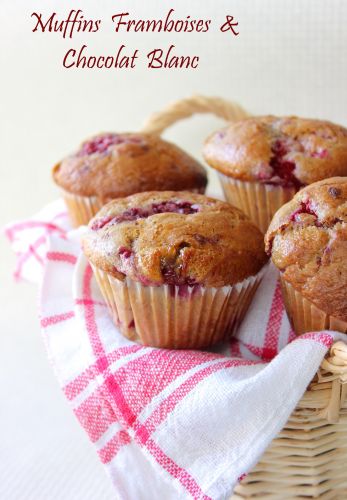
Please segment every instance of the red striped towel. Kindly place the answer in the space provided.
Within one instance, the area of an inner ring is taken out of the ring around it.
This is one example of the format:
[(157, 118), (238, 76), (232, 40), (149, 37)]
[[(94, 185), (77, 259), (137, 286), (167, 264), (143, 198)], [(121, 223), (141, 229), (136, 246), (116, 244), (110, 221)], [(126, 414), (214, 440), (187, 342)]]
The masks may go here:
[(40, 283), (40, 311), (42, 332), (47, 351), (60, 384), (78, 419), (94, 444), (100, 459), (107, 469), (115, 487), (117, 498), (130, 499), (221, 499), (229, 497), (237, 480), (250, 469), (285, 423), (316, 371), (324, 355), (338, 334), (327, 332), (306, 334), (295, 340), (285, 314), (276, 271), (270, 267), (237, 336), (217, 352), (163, 350), (140, 346), (123, 338), (110, 320), (106, 306), (99, 292), (90, 267), (80, 252), (79, 240), (82, 229), (71, 232), (62, 200), (49, 205), (36, 216), (28, 220), (9, 224), (5, 231), (17, 255), (16, 278)]

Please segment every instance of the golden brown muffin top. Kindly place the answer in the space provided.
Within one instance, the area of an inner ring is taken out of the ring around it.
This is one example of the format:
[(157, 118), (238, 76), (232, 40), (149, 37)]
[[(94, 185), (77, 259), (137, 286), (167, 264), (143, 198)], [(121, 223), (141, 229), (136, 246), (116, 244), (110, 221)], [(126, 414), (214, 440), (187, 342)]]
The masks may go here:
[(53, 178), (58, 185), (69, 192), (83, 196), (97, 196), (105, 201), (115, 198), (149, 190), (172, 190), (193, 189), (204, 190), (207, 183), (206, 171), (198, 162), (178, 147), (152, 134), (136, 133), (105, 133), (96, 136), (83, 143), (78, 151), (64, 159), (53, 168)]
[(159, 285), (164, 284), (193, 286), (198, 284), (214, 287), (235, 284), (257, 273), (267, 260), (261, 232), (242, 212), (225, 202), (188, 192), (169, 192), (140, 193), (126, 198), (113, 200), (102, 208), (90, 222), (88, 231), (83, 238), (83, 249), (87, 257), (94, 265), (119, 279), (123, 279), (127, 276), (146, 285)]
[(274, 263), (288, 282), (304, 296), (323, 310), (332, 315), (347, 321), (347, 178), (337, 177), (315, 183), (299, 191), (292, 200), (280, 208), (275, 215), (265, 236), (266, 251), (270, 254)]
[(212, 134), (205, 143), (203, 154), (207, 162), (213, 167), (226, 175), (244, 181), (257, 182), (276, 185), (301, 187), (323, 179), (335, 176), (347, 176), (347, 128), (326, 121), (293, 117), (260, 116), (250, 118), (230, 124), (225, 128)]

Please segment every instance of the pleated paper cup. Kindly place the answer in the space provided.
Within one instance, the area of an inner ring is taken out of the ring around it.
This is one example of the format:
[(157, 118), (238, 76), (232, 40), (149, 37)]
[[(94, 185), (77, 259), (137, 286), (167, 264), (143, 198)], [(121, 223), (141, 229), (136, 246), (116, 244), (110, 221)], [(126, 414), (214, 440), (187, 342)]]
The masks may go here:
[(307, 299), (282, 277), (281, 278), (281, 282), (282, 292), (287, 313), (294, 332), (298, 335), (308, 332), (326, 330), (338, 331), (343, 333), (347, 333), (347, 322), (328, 314), (319, 308)]
[(181, 349), (196, 349), (210, 346), (223, 340), (233, 334), (240, 324), (246, 312), (264, 273), (264, 268), (255, 276), (250, 277), (235, 285), (218, 288), (195, 286), (191, 287), (185, 286), (164, 285), (158, 286), (145, 286), (128, 278), (123, 281), (117, 279), (96, 267), (92, 265), (95, 276), (101, 291), (107, 303), (114, 322), (124, 336), (131, 340), (153, 347)]
[(292, 199), (297, 191), (295, 187), (284, 187), (277, 185), (262, 184), (258, 182), (250, 182), (237, 180), (220, 173), (219, 176), (226, 200), (231, 204), (239, 208), (250, 217), (250, 218), (259, 228), (264, 234), (267, 230), (275, 212), (284, 204)]
[(71, 222), (74, 228), (83, 225), (87, 225), (91, 218), (93, 218), (106, 202), (104, 202), (99, 198), (95, 196), (86, 197), (73, 194), (66, 191), (62, 189), (62, 194), (68, 211)]

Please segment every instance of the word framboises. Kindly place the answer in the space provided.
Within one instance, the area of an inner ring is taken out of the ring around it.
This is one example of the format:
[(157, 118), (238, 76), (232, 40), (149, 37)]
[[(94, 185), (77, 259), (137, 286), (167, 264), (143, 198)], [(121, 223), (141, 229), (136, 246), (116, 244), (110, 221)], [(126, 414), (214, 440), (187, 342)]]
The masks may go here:
[(144, 20), (140, 19), (133, 19), (129, 18), (129, 12), (124, 12), (113, 15), (112, 20), (115, 25), (115, 30), (117, 33), (123, 30), (127, 32), (171, 32), (182, 33), (201, 32), (203, 33), (208, 31), (211, 24), (211, 20), (199, 19), (192, 19), (189, 14), (185, 19), (178, 19), (173, 17), (175, 11), (172, 7), (164, 19), (148, 19)]

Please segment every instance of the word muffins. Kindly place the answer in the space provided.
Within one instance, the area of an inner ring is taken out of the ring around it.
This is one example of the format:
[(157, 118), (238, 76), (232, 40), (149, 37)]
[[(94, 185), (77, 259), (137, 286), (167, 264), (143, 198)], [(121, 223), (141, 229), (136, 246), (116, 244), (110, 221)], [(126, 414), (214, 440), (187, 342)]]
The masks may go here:
[(265, 237), (266, 249), (280, 273), (284, 298), (287, 312), (296, 333), (328, 329), (347, 333), (347, 178), (337, 177), (315, 183), (297, 193), (293, 200), (283, 206), (276, 214)]
[(243, 318), (262, 276), (262, 269), (267, 260), (263, 247), (263, 237), (257, 227), (239, 210), (224, 202), (193, 193), (168, 191), (143, 193), (111, 201), (90, 222), (82, 243), (84, 252), (92, 266), (95, 276), (115, 322), (125, 336), (146, 345), (170, 348), (199, 348), (208, 346), (222, 340), (233, 332)]
[(326, 121), (293, 117), (280, 118), (272, 116), (262, 116), (247, 119), (234, 123), (210, 136), (204, 145), (204, 156), (209, 165), (218, 170), (227, 201), (242, 209), (265, 233), (275, 212), (285, 203), (290, 200), (299, 189), (314, 182), (330, 177), (347, 175), (347, 129)]
[(103, 205), (112, 199), (127, 196), (134, 193), (152, 190), (162, 191), (167, 190), (189, 190), (204, 193), (207, 182), (207, 177), (204, 168), (194, 159), (178, 147), (151, 134), (135, 133), (127, 133), (121, 134), (110, 133), (98, 135), (83, 143), (78, 151), (64, 159), (53, 168), (53, 179), (62, 190), (72, 223), (76, 226), (88, 223)]

